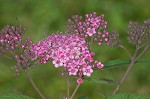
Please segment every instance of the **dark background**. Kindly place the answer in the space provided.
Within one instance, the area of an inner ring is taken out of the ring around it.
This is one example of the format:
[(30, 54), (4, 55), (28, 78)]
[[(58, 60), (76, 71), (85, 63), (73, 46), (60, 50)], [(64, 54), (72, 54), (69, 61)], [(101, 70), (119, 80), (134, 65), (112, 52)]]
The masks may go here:
[[(2, 29), (5, 25), (10, 24), (16, 24), (16, 16), (19, 22), (21, 23), (27, 28), (27, 32), (25, 36), (30, 36), (35, 43), (39, 40), (43, 39), (45, 34), (47, 35), (55, 32), (60, 31), (64, 32), (65, 26), (67, 23), (67, 19), (76, 14), (84, 16), (87, 13), (97, 12), (98, 15), (104, 14), (105, 18), (108, 22), (108, 31), (116, 30), (119, 34), (124, 43), (131, 52), (133, 51), (134, 47), (126, 41), (128, 25), (129, 20), (137, 21), (141, 23), (146, 19), (150, 18), (150, 5), (149, 7), (150, 1), (148, 0), (0, 0), (0, 29)], [(31, 68), (29, 71), (36, 83), (42, 91), (53, 99), (55, 99), (59, 96), (66, 96), (66, 83), (64, 77), (60, 77), (61, 71), (60, 69), (55, 69), (54, 66), (49, 63), (42, 65), (38, 65), (34, 68)], [(27, 78), (22, 72), (22, 75), (16, 78), (12, 77), (15, 72), (10, 70), (9, 67), (15, 65), (15, 63), (9, 60), (4, 58), (0, 58), (0, 95), (8, 93), (14, 93), (28, 95), (37, 99), (41, 99), (37, 93), (33, 88), (27, 79)], [(135, 64), (133, 67), (126, 80), (123, 84), (118, 93), (134, 93), (146, 95), (150, 95), (150, 63), (145, 63), (143, 64)], [(110, 95), (115, 86), (92, 83), (85, 81), (81, 86), (78, 91), (76, 95), (75, 99), (79, 96), (87, 96), (91, 99), (97, 99), (97, 97), (102, 97), (102, 95)], [(128, 59), (127, 54), (120, 48), (109, 48), (103, 45), (98, 48), (94, 50), (96, 54), (96, 58), (103, 62), (110, 60), (119, 59)], [(95, 71), (92, 75), (93, 77), (102, 78), (108, 78), (116, 80), (120, 79), (124, 73), (127, 67), (126, 66), (120, 67), (108, 70), (103, 70)], [(74, 78), (71, 85), (71, 92), (73, 91), (76, 84), (76, 82)], [(149, 60), (150, 56), (149, 55), (150, 51), (149, 51), (141, 58)]]

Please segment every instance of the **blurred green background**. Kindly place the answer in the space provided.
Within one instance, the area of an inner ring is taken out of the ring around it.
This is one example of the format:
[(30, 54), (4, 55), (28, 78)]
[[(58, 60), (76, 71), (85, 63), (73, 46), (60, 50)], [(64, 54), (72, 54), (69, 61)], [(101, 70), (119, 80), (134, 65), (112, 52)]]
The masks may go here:
[[(125, 40), (126, 40), (128, 25), (129, 20), (135, 20), (133, 21), (143, 22), (143, 20), (150, 18), (150, 0), (0, 0), (0, 29), (2, 29), (5, 25), (10, 24), (16, 24), (16, 16), (20, 22), (27, 28), (26, 36), (31, 36), (32, 40), (35, 42), (44, 38), (46, 33), (46, 35), (60, 31), (64, 31), (67, 23), (67, 19), (76, 14), (83, 15), (87, 13), (91, 13), (94, 11), (99, 14), (104, 14), (105, 18), (108, 22), (108, 30), (110, 31), (115, 30), (120, 33), (120, 37), (130, 50), (133, 51), (133, 45), (127, 44)], [(61, 97), (66, 96), (66, 83), (64, 77), (60, 76), (61, 74), (61, 69), (55, 69), (54, 66), (49, 63), (46, 64), (37, 66), (35, 68), (31, 68), (29, 71), (31, 75), (36, 82), (36, 83), (43, 92), (52, 99), (56, 99), (57, 97)], [(40, 99), (40, 97), (37, 93), (33, 88), (27, 79), (27, 78), (22, 72), (22, 75), (18, 77), (14, 78), (13, 75), (15, 72), (10, 70), (9, 67), (15, 65), (15, 63), (11, 61), (4, 58), (0, 58), (0, 95), (10, 93), (22, 94), (31, 96), (36, 98), (34, 99)], [(146, 95), (150, 95), (150, 66), (149, 62), (144, 64), (140, 64), (134, 65), (126, 80), (123, 84), (118, 93), (134, 93)], [(81, 86), (76, 94), (75, 99), (79, 96), (87, 96), (91, 99), (101, 99), (103, 95), (109, 95), (116, 86), (91, 83), (85, 81)], [(109, 48), (103, 45), (93, 51), (97, 52), (95, 58), (103, 62), (110, 60), (119, 59), (128, 59), (127, 54), (120, 48)], [(111, 78), (109, 79), (119, 80), (124, 73), (127, 67), (120, 67), (108, 70), (101, 70), (97, 71), (92, 74), (93, 77), (102, 78)], [(71, 94), (74, 89), (76, 84), (75, 78), (74, 81), (71, 81)], [(141, 59), (150, 59), (150, 50)]]

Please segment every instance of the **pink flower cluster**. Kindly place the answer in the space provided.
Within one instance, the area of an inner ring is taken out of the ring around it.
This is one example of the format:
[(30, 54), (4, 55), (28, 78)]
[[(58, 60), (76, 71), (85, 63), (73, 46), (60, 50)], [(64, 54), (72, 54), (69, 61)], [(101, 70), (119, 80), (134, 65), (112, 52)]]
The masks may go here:
[[(32, 45), (32, 42), (30, 38), (31, 37), (23, 38), (23, 35), (27, 32), (24, 30), (26, 30), (22, 25), (16, 24), (18, 25), (14, 25), (10, 26), (11, 25), (6, 25), (0, 32), (0, 56), (3, 56), (4, 55), (10, 59), (16, 61), (16, 65), (11, 67), (11, 69), (16, 70), (16, 74), (13, 76), (19, 76), (20, 74), (19, 67), (21, 67), (25, 72), (32, 66), (33, 66), (31, 58), (32, 58), (32, 53), (30, 53), (30, 45)], [(8, 53), (10, 54), (7, 54)]]
[(69, 21), (68, 19), (69, 23), (66, 27), (66, 32), (68, 33), (75, 34), (73, 33), (78, 34), (82, 37), (86, 38), (90, 36), (91, 38), (91, 36), (95, 37), (93, 38), (95, 42), (97, 42), (98, 45), (101, 45), (103, 41), (104, 42), (108, 42), (108, 37), (109, 33), (105, 30), (107, 26), (107, 22), (104, 20), (103, 19), (104, 16), (103, 15), (99, 16), (97, 16), (95, 12), (91, 14), (86, 14), (84, 19), (86, 20), (82, 20), (82, 17), (77, 15), (76, 15), (72, 17), (73, 19), (74, 20), (69, 19)]
[[(32, 60), (39, 59), (39, 64), (48, 62), (46, 61), (51, 61), (55, 66), (56, 68), (60, 67), (64, 67), (64, 69), (68, 71), (68, 75), (77, 76), (78, 79), (77, 80), (78, 84), (81, 84), (83, 82), (82, 77), (91, 75), (95, 67), (99, 68), (99, 69), (103, 68), (104, 65), (100, 62), (93, 59), (94, 54), (95, 53), (90, 51), (91, 49), (91, 45), (93, 41), (97, 41), (97, 44), (100, 45), (104, 42), (108, 42), (108, 37), (109, 33), (105, 30), (107, 26), (107, 22), (103, 20), (103, 15), (99, 16), (97, 16), (95, 12), (94, 13), (85, 15), (85, 20), (82, 21), (82, 17), (77, 15), (73, 16), (73, 22), (70, 18), (69, 21), (68, 19), (69, 23), (66, 28), (66, 34), (60, 34), (62, 33), (57, 34), (53, 34), (47, 37), (43, 40), (38, 42), (37, 44), (33, 44), (31, 47), (30, 51), (33, 55), (34, 53)], [(89, 37), (91, 37), (91, 39), (89, 42)]]
[(25, 28), (21, 27), (23, 26), (16, 27), (18, 26), (12, 26), (6, 25), (2, 30), (1, 32), (0, 30), (0, 55), (5, 53), (6, 52), (10, 52), (8, 51), (14, 50), (19, 47), (18, 42), (20, 42), (22, 40), (22, 36), (25, 32)]
[(38, 58), (40, 59), (39, 62), (40, 63), (45, 63), (49, 60), (52, 60), (52, 62), (55, 66), (56, 68), (61, 67), (63, 66), (65, 70), (67, 70), (69, 75), (77, 76), (79, 78), (85, 76), (90, 76), (93, 71), (93, 69), (96, 65), (98, 68), (102, 68), (103, 66), (104, 65), (97, 61), (94, 61), (93, 56), (95, 55), (94, 52), (91, 52), (89, 51), (87, 45), (86, 47), (86, 43), (85, 39), (80, 37), (79, 35), (75, 34), (57, 34), (55, 35), (53, 34), (47, 37), (43, 40), (38, 42), (37, 44), (33, 44), (33, 45), (30, 50), (31, 52), (35, 54), (35, 57), (33, 57), (33, 61), (34, 60)]

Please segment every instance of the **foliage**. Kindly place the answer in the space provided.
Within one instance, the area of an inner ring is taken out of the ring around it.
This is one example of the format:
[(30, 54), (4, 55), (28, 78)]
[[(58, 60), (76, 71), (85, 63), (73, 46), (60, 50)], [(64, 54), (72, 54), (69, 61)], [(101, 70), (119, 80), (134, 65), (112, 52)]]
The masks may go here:
[(150, 96), (139, 95), (135, 94), (115, 94), (117, 95), (109, 96), (103, 99), (150, 99)]
[(14, 94), (5, 94), (7, 95), (2, 95), (1, 94), (0, 99), (35, 99), (27, 96)]

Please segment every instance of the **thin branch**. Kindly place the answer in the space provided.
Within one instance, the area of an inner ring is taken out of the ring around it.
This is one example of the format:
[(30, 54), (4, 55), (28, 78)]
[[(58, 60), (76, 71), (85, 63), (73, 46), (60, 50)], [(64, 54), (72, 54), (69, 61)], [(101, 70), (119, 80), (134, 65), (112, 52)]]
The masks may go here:
[(139, 55), (139, 56), (136, 57), (135, 61), (136, 61), (146, 52), (149, 47), (149, 45), (147, 45), (144, 49)]
[(133, 65), (147, 50), (149, 47), (149, 45), (147, 45), (141, 53), (136, 57), (136, 55), (138, 52), (140, 48), (144, 47), (144, 45), (140, 46), (139, 47), (137, 44), (136, 49), (134, 53), (132, 58), (131, 56), (131, 61), (124, 75), (120, 81), (118, 86), (117, 84), (117, 86), (115, 90), (114, 90), (112, 94), (115, 94), (118, 90), (123, 82), (127, 76)]
[(25, 73), (27, 76), (29, 80), (35, 89), (42, 98), (42, 99), (46, 99), (46, 98), (41, 92), (34, 82), (32, 78), (27, 71)]
[(132, 57), (131, 56), (131, 61), (124, 75), (121, 79), (115, 90), (114, 90), (112, 94), (115, 94), (119, 89), (121, 85), (124, 81), (132, 67), (135, 62), (135, 60), (133, 59), (135, 59), (137, 54), (139, 50), (139, 47), (137, 45), (134, 53)]
[(81, 84), (78, 84), (75, 89), (70, 98), (68, 99), (73, 99), (73, 98), (77, 91), (80, 85)]
[(11, 60), (15, 60), (15, 59), (9, 56), (7, 56), (5, 55), (4, 57)]
[(69, 99), (70, 96), (69, 95), (70, 89), (69, 91), (70, 85), (69, 78), (68, 74), (66, 74), (66, 78), (67, 86), (67, 98)]
[(139, 48), (141, 48), (147, 45), (150, 45), (147, 43), (142, 44)]
[(94, 36), (91, 37), (90, 46), (90, 50), (92, 50), (92, 47)]

